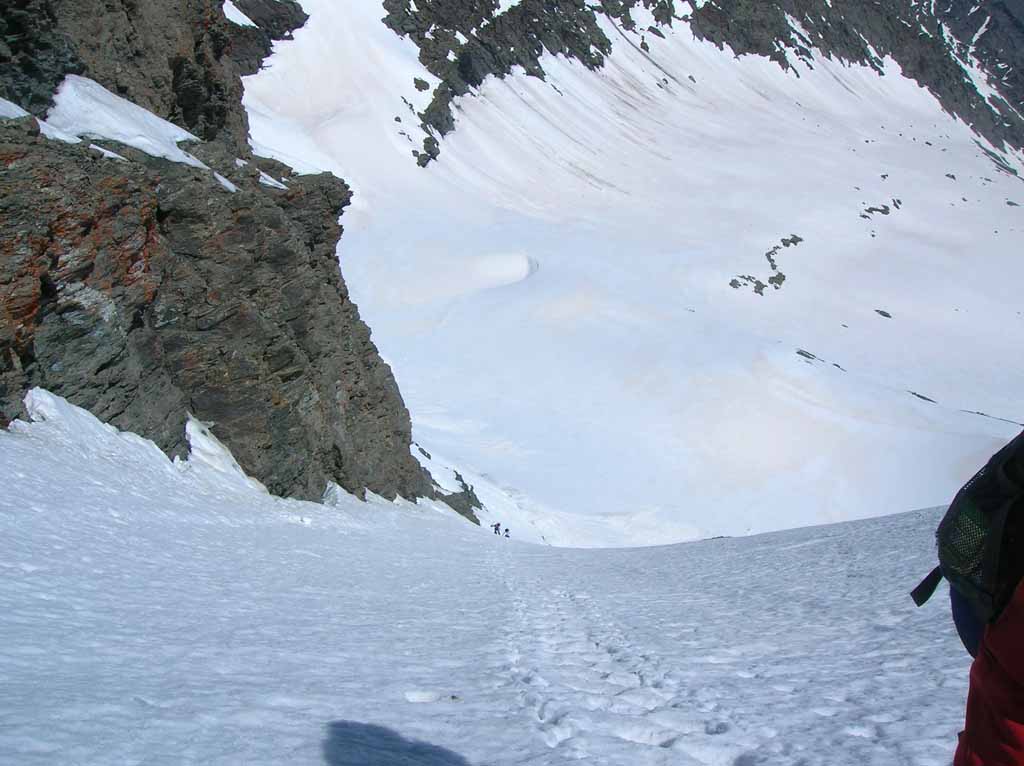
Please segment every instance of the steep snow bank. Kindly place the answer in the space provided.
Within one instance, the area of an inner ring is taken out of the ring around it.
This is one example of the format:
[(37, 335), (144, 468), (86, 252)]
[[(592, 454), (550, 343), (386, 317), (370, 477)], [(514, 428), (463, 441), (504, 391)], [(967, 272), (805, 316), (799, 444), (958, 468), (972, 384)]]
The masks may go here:
[(193, 457), (173, 464), (150, 442), (115, 430), (47, 393), (33, 392), (29, 404), (36, 421), (0, 433), (0, 474), (8, 479), (0, 499), (0, 762), (20, 765), (132, 763), (194, 765), (432, 764), (658, 766), (861, 766), (868, 763), (931, 766), (948, 763), (962, 713), (968, 662), (941, 602), (916, 611), (905, 592), (930, 565), (934, 512), (754, 537), (640, 550), (583, 551), (543, 548), (500, 539), (434, 508), (360, 503), (341, 495), (335, 508), (273, 498), (243, 478), (226, 452), (192, 428)]

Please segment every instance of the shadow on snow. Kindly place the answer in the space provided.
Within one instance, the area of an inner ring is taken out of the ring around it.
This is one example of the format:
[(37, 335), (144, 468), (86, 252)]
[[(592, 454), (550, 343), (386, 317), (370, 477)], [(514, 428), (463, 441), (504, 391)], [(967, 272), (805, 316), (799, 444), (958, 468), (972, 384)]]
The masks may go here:
[(327, 725), (327, 736), (323, 744), (324, 761), (330, 766), (470, 766), (469, 762), (461, 756), (447, 749), (424, 742), (406, 739), (393, 730), (381, 726), (349, 721), (333, 721)]

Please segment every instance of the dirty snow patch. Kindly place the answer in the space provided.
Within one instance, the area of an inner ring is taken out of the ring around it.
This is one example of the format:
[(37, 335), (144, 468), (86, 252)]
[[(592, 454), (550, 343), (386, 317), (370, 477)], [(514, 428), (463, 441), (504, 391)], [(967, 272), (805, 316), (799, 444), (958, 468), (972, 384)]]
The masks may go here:
[(214, 176), (220, 185), (228, 191), (235, 194), (238, 190), (238, 187), (220, 173), (214, 172)]
[(94, 150), (101, 154), (104, 158), (121, 161), (128, 161), (124, 157), (112, 151), (108, 150), (103, 147), (93, 143), (89, 145), (89, 148)]
[(287, 191), (288, 187), (268, 174), (262, 171), (260, 171), (259, 183), (263, 185)]
[(259, 26), (246, 15), (230, 0), (225, 0), (223, 7), (224, 14), (228, 20), (240, 26), (255, 27)]

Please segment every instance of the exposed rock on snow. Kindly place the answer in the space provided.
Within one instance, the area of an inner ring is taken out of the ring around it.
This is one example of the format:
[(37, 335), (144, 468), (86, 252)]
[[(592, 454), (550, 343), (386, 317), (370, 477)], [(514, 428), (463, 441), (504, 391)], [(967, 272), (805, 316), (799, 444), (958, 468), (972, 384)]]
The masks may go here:
[(804, 240), (798, 235), (781, 238), (781, 244), (774, 246), (765, 253), (765, 257), (769, 265), (771, 273), (766, 282), (754, 276), (748, 275), (738, 276), (732, 279), (729, 284), (735, 289), (739, 289), (744, 284), (751, 286), (757, 295), (763, 296), (767, 287), (770, 286), (777, 290), (781, 289), (787, 278), (786, 274), (781, 271), (775, 256), (785, 248), (795, 247)]
[(466, 518), (476, 524), (480, 523), (475, 513), (483, 507), (475, 492), (474, 487), (468, 484), (460, 473), (455, 472), (455, 479), (461, 487), (460, 491), (448, 494), (439, 494), (440, 498), (453, 509)]

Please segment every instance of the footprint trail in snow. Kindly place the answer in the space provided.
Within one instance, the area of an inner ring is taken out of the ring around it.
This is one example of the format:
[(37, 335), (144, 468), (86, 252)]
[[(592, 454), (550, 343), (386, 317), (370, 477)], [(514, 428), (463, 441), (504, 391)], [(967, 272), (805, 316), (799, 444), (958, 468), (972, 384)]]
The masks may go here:
[[(507, 682), (520, 715), (550, 751), (536, 763), (661, 764), (732, 766), (878, 763), (947, 764), (952, 734), (929, 724), (941, 716), (957, 721), (966, 664), (940, 615), (921, 615), (902, 604), (906, 553), (894, 541), (917, 535), (919, 522), (909, 516), (878, 522), (791, 532), (745, 540), (715, 540), (693, 546), (594, 552), (516, 548), (497, 551), (491, 566), (508, 593)], [(869, 602), (867, 566), (873, 554), (894, 570), (875, 583), (892, 591)], [(941, 668), (930, 654), (941, 647), (949, 653)], [(929, 696), (940, 688), (949, 709)]]

